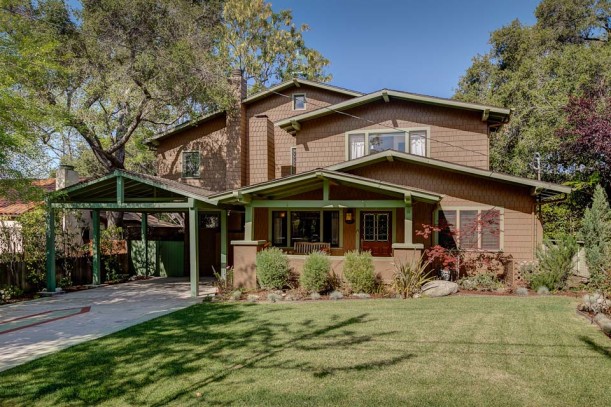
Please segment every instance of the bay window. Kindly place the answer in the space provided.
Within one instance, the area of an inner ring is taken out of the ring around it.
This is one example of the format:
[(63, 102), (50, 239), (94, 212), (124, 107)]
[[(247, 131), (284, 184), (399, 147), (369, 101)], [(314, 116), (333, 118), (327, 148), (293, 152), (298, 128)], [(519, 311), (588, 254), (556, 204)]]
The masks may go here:
[(377, 130), (349, 133), (347, 136), (347, 160), (359, 158), (366, 155), (388, 150), (393, 150), (423, 156), (427, 156), (427, 140), (428, 130), (419, 129), (415, 130), (408, 130), (402, 131), (385, 131)]

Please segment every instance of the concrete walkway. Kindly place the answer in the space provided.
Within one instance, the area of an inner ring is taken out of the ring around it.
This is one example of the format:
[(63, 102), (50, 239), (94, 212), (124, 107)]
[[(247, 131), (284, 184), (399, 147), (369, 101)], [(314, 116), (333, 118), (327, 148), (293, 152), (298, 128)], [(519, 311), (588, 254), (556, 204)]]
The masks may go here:
[(202, 296), (214, 293), (215, 289), (209, 285), (200, 285), (200, 298), (191, 298), (189, 283), (184, 279), (159, 278), (103, 287), (8, 305), (0, 306), (0, 322), (45, 312), (72, 308), (89, 307), (91, 311), (5, 333), (0, 333), (0, 371), (2, 371), (70, 346), (104, 336), (142, 322), (186, 307), (202, 301)]

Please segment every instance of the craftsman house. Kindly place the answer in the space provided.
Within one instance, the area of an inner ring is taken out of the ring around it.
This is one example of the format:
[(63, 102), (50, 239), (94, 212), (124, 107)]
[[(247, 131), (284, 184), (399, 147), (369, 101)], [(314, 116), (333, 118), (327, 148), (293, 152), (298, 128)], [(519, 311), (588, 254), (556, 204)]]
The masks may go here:
[[(246, 287), (256, 286), (255, 253), (270, 244), (286, 251), (294, 267), (298, 272), (306, 254), (316, 249), (328, 251), (338, 273), (346, 250), (371, 250), (382, 278), (390, 278), (394, 260), (416, 256), (433, 244), (460, 244), (479, 251), (503, 251), (517, 260), (531, 260), (543, 234), (537, 206), (571, 192), (569, 187), (494, 172), (489, 169), (489, 136), (510, 120), (512, 110), (387, 89), (367, 94), (297, 78), (249, 96), (239, 71), (230, 78), (235, 91), (236, 106), (229, 111), (217, 111), (153, 137), (150, 142), (157, 155), (158, 173), (156, 177), (120, 171), (66, 189), (64, 199), (50, 206), (94, 209), (94, 224), (100, 209), (147, 212), (186, 212), (184, 269), (196, 294), (198, 278), (228, 265), (234, 266), (236, 283)], [(463, 239), (443, 230), (423, 238), (417, 231), (424, 226), (441, 223), (460, 230), (475, 228), (472, 236)], [(476, 221), (484, 215), (497, 225), (496, 231)]]

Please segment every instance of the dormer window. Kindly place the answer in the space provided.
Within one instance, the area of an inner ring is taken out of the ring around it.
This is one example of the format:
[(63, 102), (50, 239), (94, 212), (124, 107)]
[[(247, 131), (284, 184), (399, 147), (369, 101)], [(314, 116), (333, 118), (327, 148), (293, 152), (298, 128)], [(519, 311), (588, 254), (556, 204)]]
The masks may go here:
[(293, 94), (293, 110), (306, 110), (306, 95), (304, 94)]

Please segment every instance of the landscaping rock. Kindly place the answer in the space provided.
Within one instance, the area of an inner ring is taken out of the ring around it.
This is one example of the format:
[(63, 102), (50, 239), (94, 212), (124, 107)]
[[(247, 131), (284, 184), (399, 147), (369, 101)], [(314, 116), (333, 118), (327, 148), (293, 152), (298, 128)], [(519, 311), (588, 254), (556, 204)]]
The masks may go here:
[(371, 298), (371, 295), (370, 295), (366, 293), (357, 293), (353, 294), (353, 298), (354, 297), (362, 299), (366, 299)]
[(601, 313), (596, 315), (593, 320), (597, 323), (603, 332), (608, 335), (611, 335), (611, 318), (607, 317), (606, 315)]
[(330, 293), (329, 298), (331, 300), (339, 300), (343, 298), (343, 294), (341, 292), (337, 291), (334, 291)]
[(258, 301), (260, 297), (258, 295), (250, 294), (247, 297), (247, 301), (250, 302), (256, 302)]
[(426, 283), (422, 288), (422, 295), (428, 297), (441, 297), (453, 294), (458, 291), (458, 284), (453, 282), (441, 280), (437, 280)]

